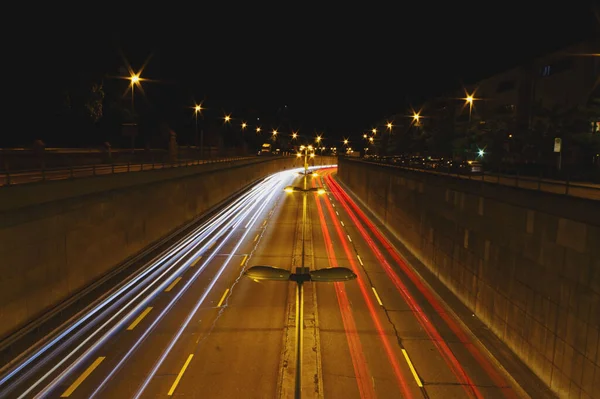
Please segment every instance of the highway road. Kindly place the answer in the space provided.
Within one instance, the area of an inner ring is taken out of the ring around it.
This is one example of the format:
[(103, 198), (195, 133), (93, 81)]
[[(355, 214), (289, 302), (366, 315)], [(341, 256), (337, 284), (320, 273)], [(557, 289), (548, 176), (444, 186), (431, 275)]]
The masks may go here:
[(51, 168), (43, 170), (39, 169), (35, 170), (17, 171), (6, 173), (0, 173), (0, 186), (14, 185), (47, 181), (62, 180), (85, 177), (108, 175), (118, 173), (124, 173), (145, 171), (197, 165), (248, 159), (255, 159), (255, 157), (231, 157), (227, 158), (218, 158), (206, 160), (182, 160), (177, 163), (151, 163), (111, 164), (89, 165), (77, 166), (70, 168)]
[[(585, 182), (570, 182), (530, 176), (521, 176), (509, 175), (486, 172), (482, 174), (456, 173), (449, 173), (445, 169), (436, 170), (394, 165), (383, 163), (384, 166), (394, 168), (438, 175), (453, 178), (483, 182), (490, 184), (496, 184), (524, 189), (533, 190), (594, 200), (600, 200), (600, 184)], [(361, 161), (364, 162), (382, 164), (382, 163), (371, 161)]]
[[(0, 397), (71, 398), (288, 398), (293, 397), (295, 364), (294, 347), (295, 306), (295, 283), (280, 281), (254, 281), (243, 275), (249, 266), (270, 265), (294, 270), (302, 262), (302, 193), (284, 193), (284, 186), (303, 183), (295, 170), (270, 176), (193, 230), (168, 250), (154, 258), (100, 300), (12, 364), (0, 370)], [(363, 212), (333, 179), (335, 167), (320, 170), (309, 178), (311, 187), (325, 186), (326, 194), (308, 193), (309, 222), (305, 234), (305, 263), (310, 269), (340, 266), (351, 268), (359, 277), (346, 283), (305, 283), (303, 398), (517, 398), (525, 395), (509, 376), (490, 359), (434, 293), (429, 290)]]

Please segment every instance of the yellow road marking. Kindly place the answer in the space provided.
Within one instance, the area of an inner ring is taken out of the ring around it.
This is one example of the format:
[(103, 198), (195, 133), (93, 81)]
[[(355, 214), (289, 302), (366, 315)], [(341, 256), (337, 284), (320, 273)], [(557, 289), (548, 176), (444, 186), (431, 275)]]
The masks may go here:
[(194, 267), (202, 258), (202, 255), (200, 255), (190, 266), (190, 267)]
[(339, 214), (336, 210), (336, 215), (340, 216), (339, 215)]
[(182, 278), (183, 277), (177, 277), (165, 290), (165, 292), (168, 292), (172, 290), (175, 286)]
[(357, 255), (357, 257), (359, 261), (359, 263), (363, 266), (364, 266), (363, 262), (359, 255)]
[(350, 236), (348, 234), (347, 236), (350, 242), (352, 242), (352, 240)]
[(221, 307), (222, 304), (226, 298), (227, 295), (229, 291), (229, 289), (226, 289), (217, 306), (217, 307)]
[[(332, 205), (331, 203), (332, 207), (335, 207), (335, 204), (332, 203)], [(331, 200), (331, 195), (330, 198)]]
[(240, 266), (243, 266), (245, 263), (248, 257), (248, 255), (245, 255), (242, 260), (240, 264)]
[(264, 220), (264, 221), (262, 225), (263, 227), (267, 224), (267, 220)]
[(345, 226), (343, 221), (340, 221), (341, 225), (344, 226)]
[(129, 331), (134, 329), (142, 320), (153, 308), (152, 307), (148, 307), (139, 315), (133, 323), (131, 323), (127, 329)]
[(99, 357), (85, 370), (61, 396), (63, 398), (69, 397), (87, 377), (95, 370), (106, 357)]
[(258, 239), (259, 237), (259, 234), (257, 234), (254, 240), (255, 243)]
[(376, 298), (378, 302), (382, 307), (383, 305), (383, 304), (375, 288), (376, 287), (372, 287), (372, 291), (373, 291)]
[(422, 383), (405, 349), (403, 348), (402, 347), (402, 352), (414, 377), (419, 387), (423, 387)]
[(173, 384), (170, 389), (168, 393), (168, 396), (172, 396), (176, 388), (182, 377), (193, 357), (193, 354), (190, 354), (182, 368)]

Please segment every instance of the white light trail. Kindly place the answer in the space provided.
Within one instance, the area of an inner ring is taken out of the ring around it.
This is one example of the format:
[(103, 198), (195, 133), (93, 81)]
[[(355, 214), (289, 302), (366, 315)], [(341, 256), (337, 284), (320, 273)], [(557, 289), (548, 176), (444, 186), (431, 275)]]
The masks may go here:
[[(190, 259), (182, 265), (167, 279), (151, 293), (147, 296), (121, 320), (108, 331), (42, 390), (35, 398), (43, 398), (57, 386), (81, 364), (128, 322), (157, 295), (165, 289), (176, 276), (185, 270), (194, 259)], [(260, 203), (265, 194), (274, 191), (274, 187), (281, 184), (281, 176), (276, 180), (273, 176), (256, 185), (251, 194), (245, 196), (245, 200), (232, 209), (234, 216), (223, 225), (213, 239), (205, 244), (199, 252), (203, 252), (213, 242), (230, 228), (241, 220), (240, 211), (244, 218), (255, 203)], [(125, 306), (120, 309), (107, 321), (90, 335), (73, 350), (58, 362), (43, 376), (32, 384), (19, 398), (25, 397), (44, 380), (50, 377), (62, 365), (127, 309), (131, 305), (144, 294), (163, 277), (178, 265), (175, 263), (156, 278)], [(194, 274), (190, 281), (194, 280), (204, 269), (227, 240), (222, 240), (217, 249), (203, 263)], [(193, 249), (196, 242), (195, 240), (182, 250), (192, 247), (182, 254), (177, 254), (178, 259), (187, 256)], [(156, 320), (160, 320), (172, 306), (175, 302), (173, 301)], [(135, 343), (134, 347), (139, 346), (147, 334)], [(186, 291), (182, 289), (180, 293)], [(178, 300), (180, 295), (176, 296)], [(147, 330), (148, 334), (151, 328)]]

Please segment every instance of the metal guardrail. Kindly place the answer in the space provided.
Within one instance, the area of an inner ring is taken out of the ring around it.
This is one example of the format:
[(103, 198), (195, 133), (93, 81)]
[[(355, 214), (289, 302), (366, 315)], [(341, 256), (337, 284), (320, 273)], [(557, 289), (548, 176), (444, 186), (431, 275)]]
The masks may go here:
[(528, 176), (527, 177), (516, 175), (515, 176), (498, 173), (488, 172), (476, 173), (460, 173), (460, 171), (453, 171), (449, 168), (441, 168), (436, 170), (395, 165), (383, 162), (360, 159), (344, 158), (351, 161), (384, 166), (392, 168), (449, 177), (457, 179), (476, 181), (488, 184), (502, 185), (522, 189), (533, 190), (594, 200), (600, 200), (600, 184), (564, 181), (547, 179), (540, 177), (537, 178)]
[(114, 174), (119, 173), (126, 173), (194, 166), (208, 164), (253, 159), (257, 157), (245, 157), (233, 157), (209, 159), (182, 160), (171, 162), (131, 163), (94, 164), (90, 165), (75, 166), (66, 168), (43, 168), (28, 170), (21, 170), (13, 172), (7, 171), (0, 172), (0, 187), (4, 187), (16, 185), (29, 184), (39, 182), (61, 180)]

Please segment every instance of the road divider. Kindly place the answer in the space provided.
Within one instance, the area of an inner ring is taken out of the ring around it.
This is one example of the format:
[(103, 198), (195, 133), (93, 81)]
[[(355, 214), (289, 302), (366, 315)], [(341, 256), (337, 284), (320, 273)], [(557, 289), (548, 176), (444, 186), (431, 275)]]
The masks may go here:
[(401, 348), (402, 352), (410, 369), (413, 376), (416, 381), (417, 385), (422, 388), (424, 386), (423, 385), (411, 361), (405, 349)]
[(226, 289), (223, 295), (217, 305), (217, 307), (221, 307), (221, 306), (225, 300), (230, 290), (228, 289)]
[(69, 387), (61, 396), (61, 398), (65, 398), (70, 396), (97, 367), (101, 364), (105, 357), (98, 357)]
[(375, 288), (376, 287), (372, 287), (372, 290), (376, 298), (378, 303), (379, 303), (379, 305), (383, 306), (383, 304)]
[(192, 359), (194, 355), (190, 354), (187, 359), (179, 373), (176, 379), (172, 385), (168, 393), (168, 396), (172, 396), (188, 366)]
[(182, 278), (183, 277), (177, 277), (165, 290), (165, 292), (170, 292), (175, 286)]
[(152, 307), (148, 307), (127, 327), (127, 330), (130, 331), (134, 329), (144, 318), (153, 308)]

